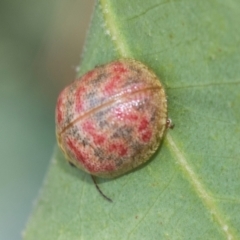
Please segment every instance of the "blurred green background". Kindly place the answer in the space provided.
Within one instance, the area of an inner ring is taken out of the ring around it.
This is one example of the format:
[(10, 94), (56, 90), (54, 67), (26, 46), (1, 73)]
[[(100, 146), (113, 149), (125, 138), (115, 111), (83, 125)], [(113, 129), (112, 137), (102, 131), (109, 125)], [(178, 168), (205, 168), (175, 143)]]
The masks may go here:
[(93, 7), (94, 0), (67, 0), (15, 1), (1, 0), (0, 5), (0, 165), (0, 239), (20, 239), (24, 228), (45, 175), (55, 144), (54, 109), (57, 96), (60, 90), (75, 78), (75, 67), (79, 64), (82, 48)]

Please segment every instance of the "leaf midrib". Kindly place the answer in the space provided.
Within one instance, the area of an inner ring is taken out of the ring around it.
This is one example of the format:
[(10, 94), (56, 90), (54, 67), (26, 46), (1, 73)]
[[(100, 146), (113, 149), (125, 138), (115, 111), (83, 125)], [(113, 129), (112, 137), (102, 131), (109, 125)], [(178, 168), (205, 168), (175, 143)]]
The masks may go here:
[[(197, 195), (204, 204), (206, 208), (215, 219), (219, 226), (221, 230), (225, 235), (227, 239), (231, 240), (232, 239), (237, 239), (237, 236), (234, 236), (234, 232), (233, 228), (229, 226), (220, 211), (216, 206), (214, 198), (211, 197), (212, 195), (207, 189), (194, 171), (187, 159), (177, 146), (177, 145), (169, 133), (166, 133), (166, 144), (170, 151), (173, 155), (177, 162), (180, 166), (183, 174), (188, 180), (193, 187)], [(105, 22), (106, 31), (110, 36), (120, 57), (133, 58), (134, 54), (131, 52), (129, 47), (124, 36), (123, 31), (120, 31), (121, 27), (120, 21), (117, 20), (117, 16), (114, 12), (110, 0), (100, 0), (99, 3), (102, 9), (103, 18)]]

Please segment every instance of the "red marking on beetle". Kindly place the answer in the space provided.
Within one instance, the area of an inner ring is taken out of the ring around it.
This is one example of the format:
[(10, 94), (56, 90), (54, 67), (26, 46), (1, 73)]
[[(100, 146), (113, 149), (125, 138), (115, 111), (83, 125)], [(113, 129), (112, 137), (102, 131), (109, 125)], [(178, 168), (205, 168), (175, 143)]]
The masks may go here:
[(82, 99), (82, 97), (85, 91), (85, 88), (81, 86), (82, 87), (79, 87), (76, 91), (75, 96), (76, 94), (76, 103), (75, 108), (77, 112), (79, 112), (83, 110), (83, 106), (84, 106)]
[(87, 156), (81, 151), (79, 146), (76, 141), (72, 141), (72, 140), (68, 138), (67, 140), (67, 144), (71, 150), (75, 155), (77, 160), (83, 164), (87, 168), (89, 167), (87, 166), (89, 161)]
[(152, 132), (149, 130), (148, 130), (143, 133), (142, 134), (141, 139), (142, 137), (142, 141), (147, 142), (149, 142), (150, 138), (151, 140)]
[(89, 121), (87, 121), (83, 123), (83, 130), (87, 132), (87, 133), (91, 133), (96, 130), (95, 129), (95, 128), (93, 123)]
[(104, 91), (108, 94), (112, 94), (116, 89), (120, 79), (120, 75), (114, 75), (116, 76), (112, 76), (111, 80), (107, 83), (104, 89)]
[(104, 163), (100, 166), (96, 164), (94, 164), (94, 162), (89, 159), (87, 155), (80, 150), (80, 146), (78, 145), (76, 141), (73, 141), (69, 139), (67, 139), (67, 144), (71, 150), (75, 155), (77, 160), (90, 172), (108, 171), (111, 171), (115, 169), (114, 165), (109, 163)]
[(152, 132), (149, 128), (149, 121), (145, 118), (143, 118), (140, 123), (140, 124), (138, 128), (139, 133), (140, 131), (142, 141), (147, 142), (151, 139), (152, 133)]
[(147, 128), (149, 124), (149, 122), (146, 118), (142, 118), (142, 119), (139, 126), (138, 130), (141, 132)]
[(123, 63), (119, 62), (116, 62), (112, 64), (113, 70), (115, 73), (121, 73), (119, 74), (126, 73), (128, 71), (126, 67), (125, 67)]
[(138, 115), (131, 113), (127, 113), (126, 115), (125, 113), (124, 119), (127, 120), (132, 121), (136, 121), (138, 119)]
[(103, 135), (98, 134), (94, 134), (96, 135), (93, 135), (94, 141), (95, 144), (100, 145), (104, 143), (106, 139)]
[(57, 102), (57, 122), (60, 123), (62, 122), (63, 118), (63, 113), (61, 108), (63, 104), (62, 94), (60, 94)]
[(112, 152), (117, 152), (118, 155), (122, 157), (126, 155), (128, 150), (126, 146), (124, 144), (120, 143), (114, 143), (109, 146), (109, 151)]
[(100, 145), (104, 143), (106, 139), (106, 137), (102, 134), (98, 134), (96, 131), (95, 127), (93, 123), (89, 121), (83, 123), (83, 130), (85, 131), (92, 136), (93, 140), (96, 145)]
[(75, 155), (77, 160), (90, 172), (95, 172), (114, 171), (116, 168), (114, 164), (112, 163), (101, 163), (101, 165), (97, 164), (92, 161), (90, 161), (87, 155), (80, 150), (79, 146), (75, 141), (68, 139), (67, 140), (67, 144), (71, 150)]

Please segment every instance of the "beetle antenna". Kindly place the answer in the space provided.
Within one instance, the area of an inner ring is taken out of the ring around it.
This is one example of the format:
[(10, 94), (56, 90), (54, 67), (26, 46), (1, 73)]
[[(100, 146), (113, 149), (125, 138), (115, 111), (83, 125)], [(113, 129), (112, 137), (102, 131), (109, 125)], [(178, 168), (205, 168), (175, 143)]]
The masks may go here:
[(111, 199), (104, 194), (98, 185), (94, 176), (92, 174), (91, 177), (94, 183), (96, 188), (98, 191), (107, 201), (112, 202), (113, 202), (112, 199)]

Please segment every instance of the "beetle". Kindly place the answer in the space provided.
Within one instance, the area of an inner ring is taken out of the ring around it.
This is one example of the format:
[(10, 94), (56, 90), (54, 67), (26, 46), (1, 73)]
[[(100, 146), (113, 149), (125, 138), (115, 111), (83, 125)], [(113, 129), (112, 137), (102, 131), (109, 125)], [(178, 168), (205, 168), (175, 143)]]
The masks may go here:
[(121, 59), (99, 66), (98, 66), (73, 82), (62, 91), (58, 97), (56, 109), (56, 133), (58, 143), (70, 163), (94, 176), (106, 178), (111, 178), (119, 176), (134, 169), (148, 160), (158, 148), (164, 135), (165, 131), (170, 125), (167, 116), (167, 103), (165, 91), (159, 79), (152, 70), (142, 63), (133, 59)]

